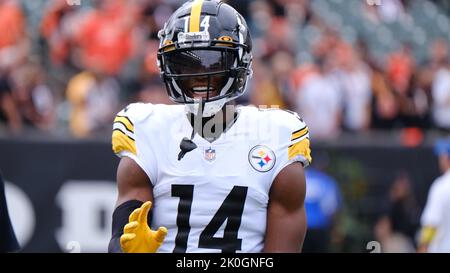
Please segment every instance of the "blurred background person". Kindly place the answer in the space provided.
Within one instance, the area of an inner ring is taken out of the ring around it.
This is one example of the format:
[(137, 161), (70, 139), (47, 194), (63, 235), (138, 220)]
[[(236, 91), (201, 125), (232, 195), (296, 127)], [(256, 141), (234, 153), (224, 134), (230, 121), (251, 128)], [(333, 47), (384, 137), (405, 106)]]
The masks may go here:
[(432, 86), (433, 107), (433, 118), (436, 125), (439, 129), (445, 132), (450, 132), (450, 63), (447, 59), (445, 62), (443, 61), (440, 66), (435, 75)]
[(335, 52), (332, 58), (336, 59), (337, 65), (335, 75), (340, 92), (342, 94), (343, 112), (342, 124), (345, 129), (351, 131), (361, 131), (366, 130), (370, 127), (372, 94), (371, 85), (371, 73), (370, 69), (361, 59), (361, 57), (353, 47), (345, 43), (341, 43), (340, 46), (334, 49)]
[(412, 183), (407, 173), (402, 170), (396, 177), (389, 191), (389, 217), (392, 224), (392, 229), (404, 235), (412, 242), (414, 241), (419, 224), (420, 214), (420, 208), (416, 200), (412, 187)]
[(23, 122), (19, 111), (19, 107), (16, 101), (16, 93), (12, 84), (11, 74), (15, 71), (25, 59), (29, 51), (29, 44), (27, 38), (27, 31), (26, 19), (23, 13), (20, 5), (20, 1), (14, 0), (0, 0), (0, 33), (3, 33), (0, 37), (0, 122), (3, 120), (6, 124), (9, 132), (19, 133), (23, 127)]
[(94, 1), (95, 8), (85, 14), (76, 31), (75, 38), (75, 45), (77, 49), (77, 60), (81, 62), (79, 66), (94, 70), (101, 71), (106, 74), (111, 75), (118, 75), (121, 71), (126, 62), (135, 52), (137, 42), (134, 35), (134, 29), (139, 18), (138, 10), (135, 3), (131, 1), (117, 0), (119, 1), (105, 0)]
[(401, 253), (409, 252), (414, 252), (415, 246), (414, 244), (416, 236), (416, 232), (419, 226), (420, 212), (420, 208), (416, 201), (409, 176), (404, 172), (400, 172), (396, 177), (389, 190), (388, 200), (385, 208), (386, 212), (379, 218), (374, 227), (374, 234), (376, 239), (380, 242), (381, 246), (382, 252)]
[(53, 128), (55, 120), (55, 99), (52, 91), (46, 82), (46, 76), (45, 71), (42, 71), (38, 63), (30, 61), (28, 61), (13, 71), (11, 75), (12, 80), (16, 94), (15, 98), (16, 104), (19, 110), (23, 123), (28, 127), (45, 131)]
[(392, 226), (392, 222), (390, 218), (386, 216), (382, 216), (377, 222), (374, 228), (374, 232), (375, 238), (380, 244), (381, 248), (381, 252), (386, 253), (410, 253), (414, 252), (414, 246), (410, 240), (403, 234), (399, 232), (394, 230)]
[(313, 73), (311, 73), (303, 80), (302, 84), (297, 92), (296, 107), (298, 113), (309, 125), (311, 137), (317, 140), (327, 140), (336, 138), (339, 134), (341, 130), (340, 126), (342, 117), (342, 94), (337, 86), (336, 79), (331, 75), (330, 66), (330, 59), (322, 59), (318, 59)]
[(23, 125), (18, 106), (13, 96), (12, 90), (9, 78), (3, 76), (0, 80), (0, 122), (5, 124), (7, 131), (14, 133), (18, 133), (22, 130)]
[(84, 71), (74, 76), (69, 82), (67, 90), (67, 97), (70, 107), (70, 128), (75, 137), (86, 137), (103, 130), (107, 130), (109, 124), (113, 121), (115, 114), (114, 110), (118, 107), (119, 103), (118, 99), (120, 90), (119, 85), (115, 78), (111, 77), (99, 72)]

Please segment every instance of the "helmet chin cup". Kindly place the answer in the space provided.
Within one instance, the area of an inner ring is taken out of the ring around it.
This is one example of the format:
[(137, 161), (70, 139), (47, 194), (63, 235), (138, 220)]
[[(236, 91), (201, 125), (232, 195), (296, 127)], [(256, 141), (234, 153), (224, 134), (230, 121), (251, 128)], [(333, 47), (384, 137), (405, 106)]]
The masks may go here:
[[(225, 104), (229, 101), (229, 98), (223, 98), (215, 101), (207, 102), (204, 103), (204, 108), (202, 112), (202, 117), (209, 117), (213, 116), (222, 109)], [(194, 99), (194, 102), (185, 104), (185, 107), (186, 111), (195, 115), (199, 114), (199, 108), (202, 104), (202, 100), (200, 99)]]

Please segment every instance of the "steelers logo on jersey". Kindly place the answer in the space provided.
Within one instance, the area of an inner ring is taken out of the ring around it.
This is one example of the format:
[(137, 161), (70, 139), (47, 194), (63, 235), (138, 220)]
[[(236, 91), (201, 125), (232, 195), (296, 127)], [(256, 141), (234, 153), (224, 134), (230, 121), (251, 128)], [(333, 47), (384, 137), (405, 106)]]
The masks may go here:
[(251, 149), (249, 153), (248, 158), (250, 164), (256, 171), (261, 172), (267, 172), (271, 170), (275, 164), (276, 160), (275, 153), (269, 148), (265, 146), (261, 145), (257, 145)]

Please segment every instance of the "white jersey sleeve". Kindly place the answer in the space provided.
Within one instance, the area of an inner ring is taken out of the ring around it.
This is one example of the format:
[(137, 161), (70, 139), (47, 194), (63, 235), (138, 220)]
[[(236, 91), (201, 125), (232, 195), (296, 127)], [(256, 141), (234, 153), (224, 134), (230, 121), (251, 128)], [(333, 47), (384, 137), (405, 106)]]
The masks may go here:
[(295, 112), (283, 110), (277, 110), (273, 111), (272, 120), (278, 129), (278, 143), (276, 146), (276, 150), (277, 160), (274, 168), (275, 168), (273, 179), (275, 179), (279, 172), (288, 165), (294, 162), (300, 162), (306, 168), (312, 161), (310, 146), (309, 129), (303, 120)]
[(145, 129), (144, 122), (152, 115), (152, 104), (134, 103), (129, 105), (117, 114), (113, 123), (112, 142), (112, 151), (119, 157), (128, 157), (135, 161), (144, 171), (153, 183), (156, 178), (156, 158), (148, 143), (149, 139), (145, 139), (145, 135), (142, 131)]
[(424, 211), (421, 217), (421, 222), (422, 226), (428, 226), (437, 227), (440, 223), (443, 217), (443, 202), (448, 197), (444, 195), (446, 192), (439, 189), (440, 179), (438, 178), (432, 185), (430, 189), (428, 194), (427, 201)]

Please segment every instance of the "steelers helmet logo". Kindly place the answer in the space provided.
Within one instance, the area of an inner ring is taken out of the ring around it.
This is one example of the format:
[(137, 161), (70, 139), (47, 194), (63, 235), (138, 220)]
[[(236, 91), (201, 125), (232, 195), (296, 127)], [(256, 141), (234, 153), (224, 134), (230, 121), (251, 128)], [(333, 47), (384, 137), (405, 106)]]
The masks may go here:
[(250, 164), (256, 171), (261, 172), (267, 172), (271, 170), (275, 164), (276, 160), (275, 153), (269, 148), (265, 146), (261, 145), (257, 145), (251, 149), (249, 153), (248, 158)]

